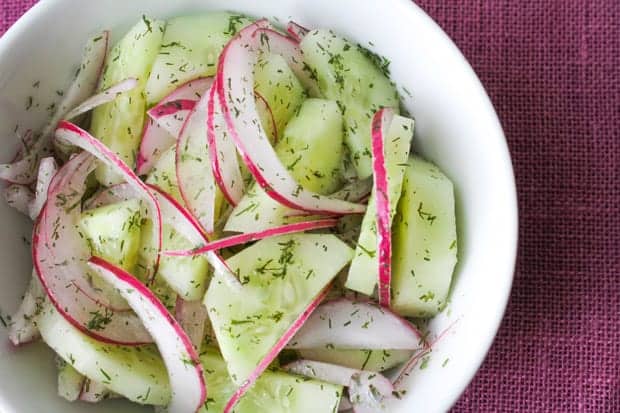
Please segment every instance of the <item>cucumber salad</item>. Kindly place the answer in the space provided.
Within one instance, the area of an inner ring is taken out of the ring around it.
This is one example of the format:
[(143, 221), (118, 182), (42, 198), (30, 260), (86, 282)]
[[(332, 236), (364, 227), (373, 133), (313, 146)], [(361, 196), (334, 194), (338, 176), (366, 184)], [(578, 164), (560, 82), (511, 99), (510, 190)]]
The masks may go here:
[(12, 163), (0, 166), (6, 201), (35, 221), (32, 242), (33, 274), (19, 310), (7, 320), (10, 341), (18, 347), (41, 338), (58, 356), (58, 395), (70, 401), (97, 402), (117, 396), (170, 413), (215, 412), (265, 412), (326, 413), (349, 410), (359, 413), (388, 411), (391, 402), (406, 393), (401, 382), (432, 348), (432, 339), (422, 332), (426, 321), (446, 306), (458, 249), (452, 183), (437, 167), (412, 153), (414, 122), (402, 108), (396, 86), (389, 78), (389, 61), (325, 28), (309, 29), (291, 21), (286, 26), (225, 11), (158, 20), (144, 16), (113, 47), (107, 30), (88, 40), (77, 76), (44, 129), (22, 136), (23, 146)]

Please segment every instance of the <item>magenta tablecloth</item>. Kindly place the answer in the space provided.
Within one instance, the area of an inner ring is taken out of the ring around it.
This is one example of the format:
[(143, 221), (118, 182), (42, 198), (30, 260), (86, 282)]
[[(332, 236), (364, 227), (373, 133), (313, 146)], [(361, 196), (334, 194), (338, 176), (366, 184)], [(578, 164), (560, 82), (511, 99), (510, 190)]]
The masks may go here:
[[(419, 0), (419, 4), (447, 31), (468, 58), (490, 94), (505, 129), (515, 168), (520, 204), (520, 250), (512, 296), (501, 330), (482, 368), (453, 410), (459, 412), (620, 412), (620, 0), (543, 0), (537, 1), (487, 0)], [(0, 34), (35, 1), (29, 0), (1, 0)]]

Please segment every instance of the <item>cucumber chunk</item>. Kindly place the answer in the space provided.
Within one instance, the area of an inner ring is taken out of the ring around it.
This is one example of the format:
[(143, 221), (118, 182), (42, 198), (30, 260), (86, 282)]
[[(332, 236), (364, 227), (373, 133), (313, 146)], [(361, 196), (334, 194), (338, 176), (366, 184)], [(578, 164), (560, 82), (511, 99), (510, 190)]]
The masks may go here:
[[(299, 109), (306, 96), (303, 87), (282, 56), (273, 54), (264, 54), (259, 57), (254, 73), (255, 91), (263, 97), (272, 114), (261, 113), (261, 122), (271, 137), (282, 136), (285, 128), (288, 122)], [(275, 125), (275, 131), (273, 131), (272, 118)]]
[(166, 405), (170, 398), (170, 390), (167, 371), (155, 347), (151, 345), (130, 347), (103, 343), (87, 336), (75, 328), (56, 311), (48, 302), (36, 320), (43, 339), (64, 361), (73, 367), (76, 371), (92, 380), (101, 382), (112, 391), (121, 395), (136, 403), (156, 405)]
[[(89, 244), (92, 255), (101, 257), (129, 272), (133, 272), (136, 266), (141, 243), (141, 232), (142, 218), (140, 201), (135, 199), (125, 201), (86, 211), (82, 214), (80, 221), (80, 227)], [(124, 308), (127, 304), (117, 291), (100, 278), (98, 274), (89, 271), (89, 279), (93, 286), (102, 292), (110, 300), (110, 304), (119, 308)]]
[[(335, 102), (321, 99), (307, 99), (302, 105), (298, 113), (289, 121), (283, 134), (275, 148), (280, 159), (299, 183), (305, 188), (325, 195), (332, 193), (343, 183), (340, 169), (343, 153), (343, 125), (342, 116)], [(248, 232), (255, 231), (308, 219), (308, 217), (294, 217), (287, 215), (294, 211), (269, 197), (261, 188), (253, 184), (232, 212), (225, 227), (225, 231)]]
[[(354, 258), (351, 265), (345, 286), (350, 289), (371, 296), (378, 281), (378, 260), (376, 222), (376, 203), (374, 189), (368, 204), (368, 208), (364, 216)], [(396, 115), (391, 124), (385, 141), (385, 156), (391, 214), (392, 218), (395, 213), (400, 197), (403, 179), (410, 150), (413, 131), (413, 120)]]
[(216, 274), (205, 296), (205, 302), (213, 328), (232, 379), (238, 385), (244, 382), (257, 365), (268, 353), (297, 317), (350, 260), (352, 253), (351, 249), (333, 235), (315, 234), (294, 234), (261, 240), (226, 261), (232, 270), (237, 273), (243, 286), (242, 294), (233, 289)]
[[(336, 411), (342, 394), (342, 386), (334, 385), (304, 378), (278, 371), (265, 371), (250, 390), (241, 399), (234, 409), (234, 413), (254, 413), (259, 412), (282, 413), (331, 413)], [(221, 413), (237, 387), (230, 379), (226, 370), (226, 364), (220, 355), (213, 350), (207, 350), (201, 354), (201, 360), (205, 368), (205, 378), (208, 390), (208, 399), (200, 413)]]
[[(209, 269), (207, 261), (203, 256), (183, 257), (173, 257), (161, 255), (158, 272), (170, 287), (173, 290), (183, 299), (189, 301), (193, 301), (202, 299), (207, 288)], [(190, 249), (196, 247), (170, 226), (164, 224), (163, 231), (163, 241), (162, 250), (171, 250)]]
[(214, 76), (219, 56), (224, 46), (238, 30), (251, 23), (250, 19), (242, 15), (224, 12), (192, 15), (178, 17), (168, 20), (163, 37), (161, 48), (155, 60), (151, 74), (146, 85), (147, 104), (150, 106), (158, 102), (168, 94), (182, 84), (198, 77)]
[(76, 401), (80, 396), (85, 377), (63, 360), (59, 359), (57, 388), (59, 396), (71, 402)]
[(173, 146), (164, 152), (156, 162), (146, 178), (146, 183), (156, 186), (172, 196), (176, 200), (182, 204), (185, 204), (180, 193), (176, 172), (176, 161), (175, 157), (176, 153), (176, 148)]
[(335, 364), (356, 369), (377, 372), (381, 372), (387, 370), (407, 361), (413, 352), (406, 350), (361, 350), (322, 348), (320, 349), (311, 349), (299, 350), (300, 358)]
[(133, 199), (104, 206), (84, 212), (81, 217), (80, 224), (83, 233), (86, 237), (91, 248), (92, 254), (100, 257), (130, 272), (134, 269), (137, 262), (141, 236), (141, 225), (142, 221), (140, 200)]
[(395, 311), (405, 316), (420, 317), (429, 317), (434, 315), (445, 306), (457, 257), (457, 240), (454, 193), (451, 181), (434, 165), (417, 157), (411, 157), (405, 173), (402, 194), (394, 221), (393, 240), (394, 245), (393, 254), (392, 306)]
[(372, 176), (371, 154), (370, 147), (371, 119), (375, 111), (382, 107), (392, 107), (397, 111), (399, 107), (399, 97), (395, 87), (388, 78), (374, 63), (368, 51), (338, 36), (331, 31), (321, 29), (309, 32), (303, 39), (300, 46), (304, 55), (305, 68), (318, 80), (320, 92), (325, 97), (339, 102), (344, 116), (345, 140), (351, 153), (351, 157), (360, 180)]
[[(137, 78), (138, 86), (130, 91), (119, 96), (113, 101), (97, 108), (93, 111), (91, 125), (91, 133), (114, 151), (131, 167), (135, 166), (136, 155), (138, 150), (142, 134), (146, 105), (144, 94), (144, 88), (161, 43), (165, 23), (157, 20), (151, 20), (144, 16), (112, 50), (108, 56), (101, 83), (102, 90), (128, 78)], [(96, 171), (97, 180), (103, 185), (108, 186), (122, 182), (122, 178), (106, 165), (100, 165)]]

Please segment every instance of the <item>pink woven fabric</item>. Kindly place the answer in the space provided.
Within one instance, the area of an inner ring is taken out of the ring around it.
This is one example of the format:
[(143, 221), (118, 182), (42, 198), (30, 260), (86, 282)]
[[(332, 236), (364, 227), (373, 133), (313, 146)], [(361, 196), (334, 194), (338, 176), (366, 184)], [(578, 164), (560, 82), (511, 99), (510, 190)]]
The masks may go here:
[[(418, 0), (419, 4), (447, 31), (468, 58), (490, 94), (504, 126), (512, 154), (519, 191), (520, 213), (520, 249), (514, 286), (506, 317), (493, 347), (477, 376), (454, 408), (454, 412), (620, 412), (620, 2), (616, 0), (550, 0), (528, 1), (500, 0)], [(29, 0), (1, 0), (0, 34), (35, 1)]]

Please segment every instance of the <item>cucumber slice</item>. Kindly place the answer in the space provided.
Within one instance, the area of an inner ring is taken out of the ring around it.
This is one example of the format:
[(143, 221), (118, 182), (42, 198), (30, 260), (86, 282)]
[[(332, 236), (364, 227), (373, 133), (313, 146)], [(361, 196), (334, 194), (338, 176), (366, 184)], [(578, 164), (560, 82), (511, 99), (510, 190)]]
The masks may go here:
[[(282, 136), (285, 128), (288, 122), (299, 109), (306, 97), (303, 87), (282, 56), (273, 54), (261, 55), (255, 67), (254, 77), (255, 89), (264, 99), (272, 114), (261, 113), (261, 117), (262, 125), (270, 132), (269, 137)], [(276, 130), (272, 132), (273, 127), (270, 123), (273, 121)]]
[(156, 162), (146, 178), (146, 183), (157, 186), (158, 187), (172, 196), (176, 200), (182, 204), (185, 204), (180, 193), (176, 172), (176, 161), (175, 157), (176, 149), (174, 146), (164, 152)]
[(81, 215), (80, 226), (90, 245), (92, 254), (100, 257), (128, 271), (132, 272), (137, 262), (141, 236), (141, 225), (142, 221), (140, 200), (134, 199), (125, 201), (86, 211)]
[(46, 303), (45, 307), (37, 319), (37, 323), (43, 339), (63, 360), (81, 374), (92, 380), (101, 382), (111, 390), (123, 396), (136, 403), (156, 405), (166, 405), (170, 398), (170, 390), (167, 371), (155, 347), (151, 345), (130, 347), (108, 344), (92, 339), (79, 331), (64, 319), (54, 308), (50, 303)]
[[(276, 145), (276, 152), (298, 182), (307, 189), (326, 195), (335, 191), (342, 183), (340, 167), (343, 154), (342, 116), (335, 102), (321, 99), (307, 99), (302, 105), (299, 111), (288, 123), (282, 137)], [(289, 215), (293, 210), (283, 206), (271, 198), (254, 183), (232, 212), (225, 227), (226, 231), (246, 232), (255, 231), (308, 219), (308, 217), (294, 217)]]
[[(80, 227), (89, 244), (92, 255), (101, 257), (128, 271), (133, 272), (138, 261), (138, 254), (140, 249), (142, 217), (140, 200), (135, 199), (125, 201), (86, 211), (82, 214), (80, 221)], [(110, 299), (110, 304), (118, 308), (125, 308), (127, 304), (117, 291), (93, 272), (89, 272), (90, 281), (95, 288), (102, 291)]]
[[(325, 383), (315, 380), (311, 380), (279, 371), (265, 371), (250, 390), (246, 393), (234, 409), (234, 413), (253, 413), (260, 412), (281, 413), (331, 413), (337, 410), (342, 393), (342, 386)], [(225, 406), (237, 387), (230, 379), (226, 370), (226, 365), (221, 356), (211, 349), (201, 353), (201, 360), (205, 368), (205, 377), (208, 390), (208, 400), (199, 412), (203, 413), (216, 412), (222, 412)]]
[(80, 396), (85, 379), (86, 378), (70, 365), (60, 358), (58, 369), (58, 395), (70, 402), (76, 401)]
[(351, 249), (333, 235), (315, 234), (295, 234), (261, 240), (226, 261), (232, 270), (238, 274), (243, 286), (242, 294), (229, 286), (218, 276), (212, 281), (205, 297), (205, 302), (213, 328), (232, 379), (238, 385), (244, 382), (257, 365), (271, 350), (274, 345), (304, 309), (350, 260), (352, 253)]
[(299, 350), (300, 358), (335, 364), (355, 369), (377, 372), (381, 372), (387, 370), (407, 361), (413, 352), (406, 350), (359, 350), (323, 348), (319, 349), (311, 349)]
[(155, 60), (145, 91), (149, 107), (158, 102), (168, 94), (182, 84), (198, 77), (212, 76), (215, 74), (218, 58), (224, 46), (237, 31), (251, 22), (249, 18), (241, 15), (224, 12), (182, 16), (168, 20), (163, 37), (161, 48)]
[[(378, 261), (376, 223), (376, 204), (374, 190), (369, 200), (368, 207), (363, 220), (354, 258), (351, 265), (345, 286), (350, 289), (371, 296), (378, 281)], [(385, 154), (391, 212), (391, 217), (395, 214), (401, 192), (403, 179), (410, 150), (413, 131), (413, 120), (395, 115), (387, 135), (387, 142), (385, 142)]]
[[(114, 48), (109, 54), (103, 74), (100, 89), (105, 89), (127, 78), (138, 78), (138, 86), (132, 90), (117, 97), (114, 101), (98, 107), (93, 111), (91, 125), (91, 133), (119, 155), (130, 167), (134, 167), (137, 152), (142, 134), (146, 105), (144, 94), (144, 88), (161, 43), (165, 23), (158, 20), (151, 20), (145, 16), (136, 24)], [(97, 180), (103, 185), (108, 186), (122, 182), (122, 178), (107, 166), (101, 165), (96, 171)]]
[[(160, 261), (158, 272), (170, 287), (183, 299), (189, 301), (193, 301), (202, 299), (207, 288), (209, 269), (207, 261), (203, 256), (183, 257), (173, 257), (162, 255)], [(190, 249), (196, 247), (170, 226), (164, 224), (163, 231), (163, 250), (169, 250)]]
[(417, 157), (412, 157), (409, 161), (405, 174), (401, 199), (398, 206), (398, 213), (394, 220), (393, 239), (393, 257), (392, 306), (395, 311), (405, 316), (422, 317), (432, 317), (445, 306), (457, 257), (457, 240), (454, 193), (452, 182), (434, 165)]
[(318, 81), (320, 91), (326, 98), (338, 101), (343, 112), (345, 129), (345, 140), (351, 153), (351, 157), (360, 180), (372, 175), (370, 143), (371, 119), (375, 111), (382, 107), (393, 107), (397, 112), (399, 107), (399, 97), (395, 87), (388, 78), (374, 63), (368, 51), (347, 41), (330, 31), (321, 29), (309, 32), (303, 39), (300, 46), (304, 55), (304, 60), (307, 69)]

